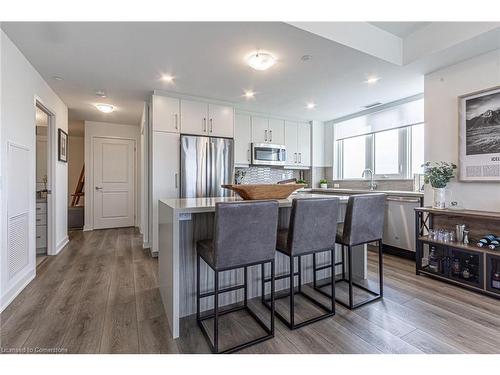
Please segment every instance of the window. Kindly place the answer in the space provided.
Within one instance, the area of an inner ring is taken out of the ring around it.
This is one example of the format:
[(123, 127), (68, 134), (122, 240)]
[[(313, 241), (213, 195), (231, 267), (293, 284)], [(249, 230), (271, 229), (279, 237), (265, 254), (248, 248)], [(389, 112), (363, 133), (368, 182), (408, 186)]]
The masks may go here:
[(424, 124), (419, 124), (411, 126), (377, 132), (371, 134), (342, 139), (337, 141), (338, 157), (339, 162), (338, 179), (361, 179), (363, 170), (369, 168), (374, 172), (374, 177), (378, 179), (385, 178), (410, 179), (414, 173), (422, 173), (421, 166), (424, 162), (423, 144)]
[(411, 127), (411, 162), (412, 166), (411, 170), (412, 176), (417, 173), (421, 174), (423, 171), (422, 165), (424, 162), (424, 124), (419, 124)]
[(374, 173), (377, 175), (398, 175), (400, 170), (399, 149), (399, 130), (397, 129), (389, 130), (374, 134), (375, 139), (374, 150), (375, 155), (374, 166)]
[(348, 160), (348, 162), (343, 164), (343, 172), (344, 178), (348, 179), (353, 178), (359, 178), (366, 167), (366, 144), (367, 136), (362, 136), (345, 139), (343, 142), (343, 160)]

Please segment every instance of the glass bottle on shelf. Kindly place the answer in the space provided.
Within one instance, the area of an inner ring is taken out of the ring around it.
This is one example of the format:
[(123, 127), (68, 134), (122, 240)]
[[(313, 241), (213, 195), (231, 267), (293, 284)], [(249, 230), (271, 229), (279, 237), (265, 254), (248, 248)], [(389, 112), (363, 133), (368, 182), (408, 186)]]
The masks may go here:
[(437, 254), (436, 252), (436, 248), (434, 247), (432, 247), (429, 256), (429, 270), (433, 272), (439, 272), (439, 267), (440, 259)]
[(471, 268), (470, 261), (471, 260), (467, 259), (465, 260), (465, 264), (462, 271), (462, 276), (465, 280), (469, 280), (472, 276), (472, 272)]
[(458, 257), (454, 257), (452, 263), (451, 269), (453, 276), (457, 276), (456, 277), (460, 276), (461, 269), (461, 265), (460, 260)]
[(500, 291), (500, 262), (497, 262), (497, 265), (496, 270), (493, 274), (492, 276), (491, 283), (492, 288), (499, 289)]

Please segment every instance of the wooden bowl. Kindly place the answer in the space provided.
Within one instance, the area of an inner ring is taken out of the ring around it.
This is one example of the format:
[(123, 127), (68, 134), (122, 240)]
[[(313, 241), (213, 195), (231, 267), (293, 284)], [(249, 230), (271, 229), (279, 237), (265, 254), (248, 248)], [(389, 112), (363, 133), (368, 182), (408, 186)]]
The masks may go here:
[(223, 188), (229, 189), (235, 191), (242, 199), (247, 200), (283, 199), (286, 199), (295, 191), (306, 186), (305, 184), (242, 184), (238, 185), (231, 184), (227, 185), (222, 185)]

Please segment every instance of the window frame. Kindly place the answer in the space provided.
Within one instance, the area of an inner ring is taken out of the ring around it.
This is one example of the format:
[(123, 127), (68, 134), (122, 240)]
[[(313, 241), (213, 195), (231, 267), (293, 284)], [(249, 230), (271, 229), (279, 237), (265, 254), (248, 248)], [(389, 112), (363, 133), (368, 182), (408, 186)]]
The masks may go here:
[[(345, 139), (361, 137), (365, 137), (366, 141), (365, 142), (366, 152), (365, 169), (371, 169), (374, 174), (373, 178), (378, 180), (387, 179), (412, 179), (412, 127), (423, 124), (425, 123), (422, 122), (414, 124), (408, 125), (402, 127), (383, 130), (378, 132), (374, 132), (345, 138), (336, 141), (337, 145), (337, 179), (342, 180), (365, 180), (361, 175), (359, 178), (344, 178), (344, 162), (343, 145)], [(394, 174), (375, 174), (375, 139), (377, 134), (398, 129), (398, 139), (399, 143), (398, 158), (398, 173)]]

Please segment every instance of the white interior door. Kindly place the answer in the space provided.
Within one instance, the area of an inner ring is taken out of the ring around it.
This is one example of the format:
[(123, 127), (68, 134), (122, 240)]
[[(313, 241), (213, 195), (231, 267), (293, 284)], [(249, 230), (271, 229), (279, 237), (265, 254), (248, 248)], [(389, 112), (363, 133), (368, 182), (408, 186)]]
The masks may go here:
[(134, 140), (97, 137), (93, 139), (93, 198), (94, 206), (93, 215), (94, 229), (134, 226), (135, 222), (135, 143)]

